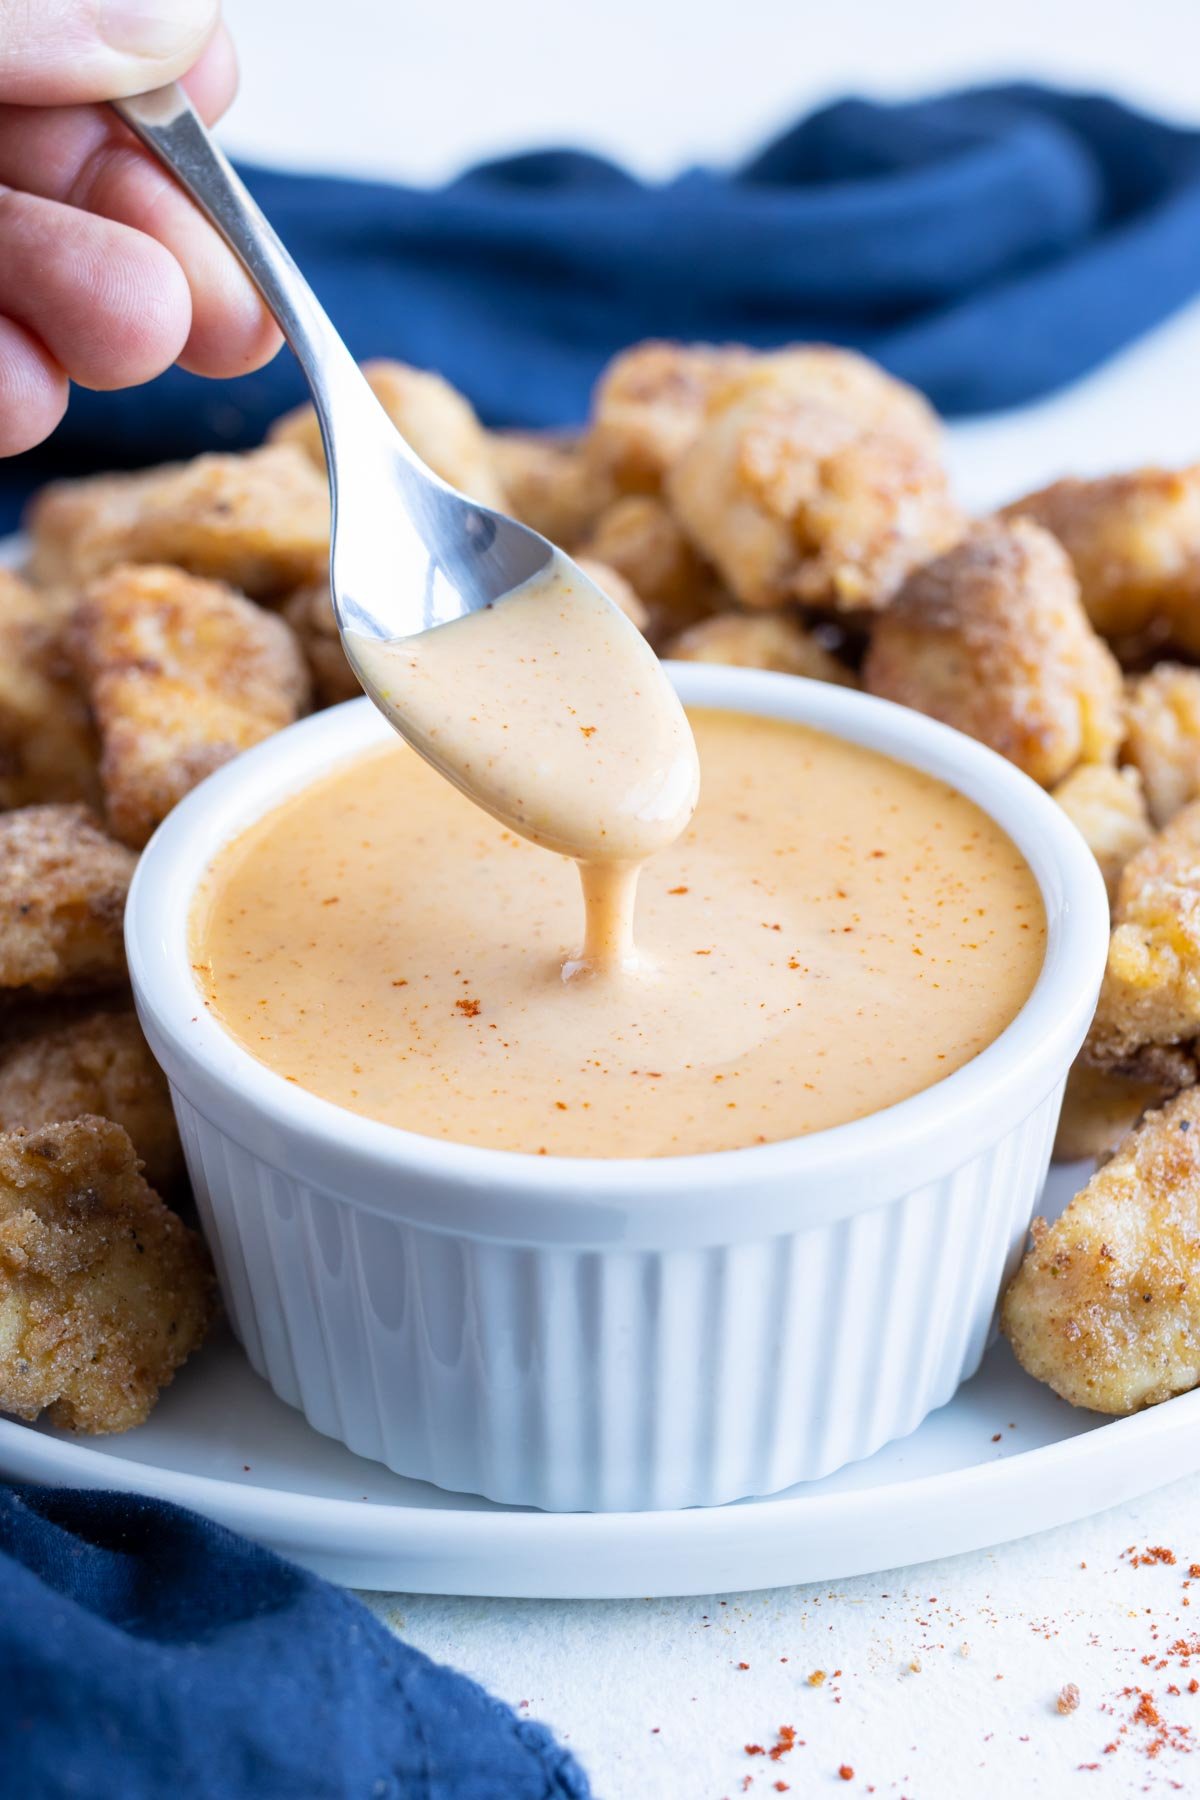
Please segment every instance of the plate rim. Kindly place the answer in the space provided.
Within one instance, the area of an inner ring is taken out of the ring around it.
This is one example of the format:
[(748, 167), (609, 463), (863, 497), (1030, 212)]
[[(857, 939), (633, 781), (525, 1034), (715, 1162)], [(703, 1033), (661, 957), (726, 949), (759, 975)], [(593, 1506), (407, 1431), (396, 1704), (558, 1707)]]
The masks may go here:
[[(770, 1542), (781, 1551), (782, 1564), (770, 1577), (730, 1581), (723, 1590), (764, 1588), (802, 1580), (833, 1579), (983, 1549), (1081, 1518), (1200, 1468), (1200, 1389), (1163, 1404), (1039, 1446), (938, 1473), (828, 1494), (767, 1496), (718, 1507), (623, 1513), (543, 1513), (533, 1509), (439, 1506), (348, 1499), (182, 1471), (165, 1464), (126, 1458), (54, 1437), (18, 1420), (0, 1417), (0, 1476), (56, 1486), (106, 1487), (171, 1500), (336, 1577), (337, 1563), (400, 1560), (407, 1577), (391, 1591), (571, 1598), (614, 1596), (625, 1589), (597, 1576), (507, 1586), (485, 1572), (508, 1553), (540, 1548), (586, 1554), (660, 1550), (669, 1540), (676, 1561), (715, 1550), (734, 1551), (752, 1530), (753, 1549), (760, 1558)], [(915, 1521), (957, 1520), (969, 1526), (940, 1547), (906, 1558), (867, 1558), (859, 1566), (797, 1575), (786, 1568), (786, 1543), (862, 1530), (886, 1513), (888, 1541), (910, 1532)], [(1139, 1446), (1188, 1435), (1196, 1448), (1164, 1477), (1160, 1457), (1138, 1456)], [(1078, 1477), (1092, 1463), (1120, 1464), (1126, 1477), (1110, 1496)], [(976, 1513), (996, 1509), (1015, 1490), (1027, 1504), (1008, 1513), (1004, 1527), (968, 1528)], [(711, 1583), (670, 1579), (658, 1595), (713, 1591)], [(473, 1579), (449, 1581), (441, 1563), (456, 1555)], [(411, 1566), (429, 1557), (430, 1586), (413, 1586)], [(385, 1566), (354, 1585), (390, 1587)], [(1066, 1470), (1075, 1478), (1069, 1483), (1055, 1479)], [(645, 1584), (634, 1583), (628, 1592), (642, 1594)]]

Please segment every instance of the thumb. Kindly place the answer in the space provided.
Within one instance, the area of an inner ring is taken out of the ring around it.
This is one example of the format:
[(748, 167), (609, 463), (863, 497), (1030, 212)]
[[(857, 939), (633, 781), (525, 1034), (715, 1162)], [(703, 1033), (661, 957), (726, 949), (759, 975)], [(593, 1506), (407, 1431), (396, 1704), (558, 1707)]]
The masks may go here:
[(199, 57), (218, 22), (220, 0), (0, 0), (0, 103), (58, 105), (118, 98), (159, 86), (184, 74)]

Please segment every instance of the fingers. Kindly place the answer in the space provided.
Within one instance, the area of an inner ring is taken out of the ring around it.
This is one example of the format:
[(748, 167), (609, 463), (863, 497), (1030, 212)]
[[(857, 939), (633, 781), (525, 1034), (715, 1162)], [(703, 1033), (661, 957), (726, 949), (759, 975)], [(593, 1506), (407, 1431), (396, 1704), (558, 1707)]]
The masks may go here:
[(56, 203), (9, 190), (0, 190), (0, 314), (26, 328), (74, 382), (101, 389), (134, 385), (152, 378), (176, 361), (190, 333), (191, 309), (188, 287), (178, 263), (161, 244), (126, 227)]
[(104, 106), (77, 103), (150, 88), (186, 74), (185, 86), (206, 122), (221, 116), (236, 90), (236, 66), (228, 34), (217, 23), (218, 0), (38, 0), (36, 5), (0, 2), (0, 456), (27, 448), (53, 431), (67, 403), (68, 378), (100, 390), (146, 381), (176, 361), (196, 373), (225, 377), (257, 368), (278, 349), (279, 335), (239, 264), (181, 190)]
[(141, 92), (180, 77), (196, 61), (217, 25), (220, 0), (36, 0), (31, 4), (0, 4), (0, 101), (58, 106)]
[[(216, 233), (162, 167), (136, 143), (105, 107), (81, 107), (66, 109), (0, 106), (0, 183), (47, 200), (59, 201), (148, 234), (169, 250), (182, 270), (191, 294), (191, 326), (178, 360), (194, 373), (218, 377), (242, 374), (269, 360), (280, 344), (279, 334), (246, 274)], [(236, 88), (236, 67), (227, 35), (221, 29), (186, 82), (202, 115), (211, 120), (226, 108)]]
[(72, 205), (149, 235), (172, 253), (182, 271), (191, 294), (191, 326), (179, 360), (194, 373), (210, 376), (238, 375), (259, 366), (276, 352), (280, 341), (276, 327), (245, 272), (218, 235), (178, 187), (132, 143), (108, 137), (85, 160), (67, 197)]
[(238, 87), (238, 69), (236, 56), (229, 32), (223, 23), (218, 25), (199, 58), (182, 79), (181, 83), (205, 124), (211, 125), (222, 116), (235, 98)]
[(9, 457), (32, 447), (50, 435), (62, 418), (68, 402), (68, 382), (66, 374), (40, 343), (15, 321), (0, 316), (0, 456)]
[[(88, 164), (114, 144), (132, 146), (135, 141), (106, 106), (44, 107), (0, 104), (0, 182), (49, 199), (80, 203), (78, 191), (86, 184)], [(237, 70), (227, 33), (222, 28), (184, 83), (205, 122), (210, 124), (226, 110), (236, 92)], [(164, 186), (175, 187), (159, 163), (146, 152), (139, 153)]]

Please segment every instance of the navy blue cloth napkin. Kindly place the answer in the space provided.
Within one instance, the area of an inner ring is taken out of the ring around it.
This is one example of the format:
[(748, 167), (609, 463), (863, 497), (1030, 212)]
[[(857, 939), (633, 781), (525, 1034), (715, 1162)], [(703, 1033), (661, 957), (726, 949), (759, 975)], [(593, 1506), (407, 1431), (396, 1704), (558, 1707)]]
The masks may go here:
[(523, 1720), (468, 1680), (399, 1642), (353, 1597), (225, 1530), (165, 1503), (119, 1494), (0, 1488), (0, 1793), (26, 1800), (588, 1800), (590, 1786), (574, 1760), (535, 1722)]
[[(249, 169), (243, 172), (358, 357), (390, 354), (443, 371), (493, 424), (562, 425), (583, 418), (595, 374), (614, 351), (648, 334), (768, 344), (809, 337), (859, 346), (923, 390), (948, 415), (985, 411), (1029, 400), (1081, 375), (1200, 291), (1200, 132), (1168, 126), (1109, 99), (1012, 84), (892, 106), (851, 99), (814, 113), (734, 171), (693, 169), (662, 185), (647, 185), (602, 158), (561, 149), (488, 162), (438, 190)], [(0, 525), (13, 522), (21, 496), (48, 472), (134, 464), (258, 442), (268, 422), (305, 394), (296, 366), (285, 353), (261, 373), (230, 383), (207, 383), (177, 371), (129, 394), (79, 394), (49, 447), (0, 468)]]

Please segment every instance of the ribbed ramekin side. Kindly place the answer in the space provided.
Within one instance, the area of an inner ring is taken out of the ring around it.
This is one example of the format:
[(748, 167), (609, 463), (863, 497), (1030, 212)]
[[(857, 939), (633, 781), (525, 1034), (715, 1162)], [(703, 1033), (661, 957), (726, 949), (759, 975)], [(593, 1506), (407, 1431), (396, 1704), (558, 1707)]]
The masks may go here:
[[(226, 1153), (231, 1142), (194, 1109), (177, 1088), (172, 1086), (172, 1100), (193, 1191), (217, 1272), (226, 1311), (255, 1371), (270, 1380), (278, 1393), (292, 1405), (300, 1403), (288, 1348), (279, 1338), (274, 1322), (279, 1316), (248, 1266), (238, 1225), (236, 1199)], [(259, 1328), (259, 1301), (265, 1301), (263, 1325)]]
[(321, 1431), (403, 1473), (503, 1501), (560, 1510), (632, 1510), (718, 1503), (820, 1477), (911, 1431), (979, 1365), (999, 1288), (1020, 1246), (1045, 1170), (1060, 1096), (1052, 1094), (1019, 1127), (942, 1178), (889, 1203), (781, 1237), (718, 1246), (653, 1249), (528, 1247), (433, 1231), (304, 1186), (246, 1151), (176, 1096), (183, 1141), (234, 1325), (255, 1367)]
[[(710, 1428), (693, 1433), (697, 1455), (689, 1503), (665, 1496), (679, 1487), (679, 1471), (659, 1462), (653, 1504), (716, 1503), (749, 1493), (767, 1493), (829, 1473), (912, 1431), (977, 1369), (990, 1334), (998, 1294), (1022, 1246), (1047, 1166), (1060, 1099), (1056, 1091), (1018, 1128), (940, 1180), (891, 1203), (812, 1230), (749, 1247), (741, 1303), (713, 1310), (707, 1363), (725, 1374), (707, 1396), (714, 1409)], [(675, 1390), (657, 1394), (659, 1408), (685, 1403), (685, 1417), (706, 1397)], [(730, 1293), (734, 1251), (720, 1253), (725, 1275), (716, 1285)], [(659, 1309), (666, 1329), (670, 1308)]]

